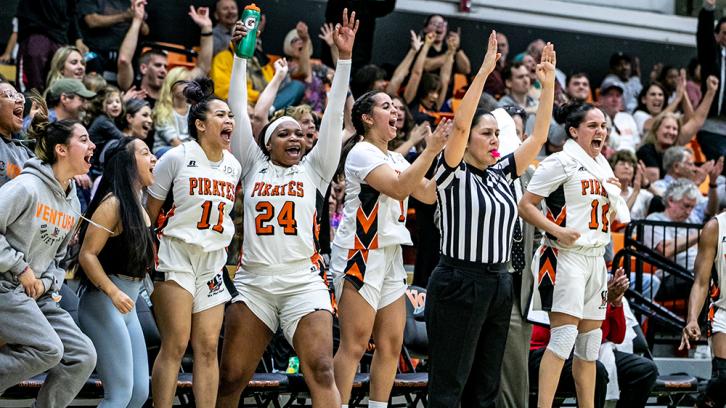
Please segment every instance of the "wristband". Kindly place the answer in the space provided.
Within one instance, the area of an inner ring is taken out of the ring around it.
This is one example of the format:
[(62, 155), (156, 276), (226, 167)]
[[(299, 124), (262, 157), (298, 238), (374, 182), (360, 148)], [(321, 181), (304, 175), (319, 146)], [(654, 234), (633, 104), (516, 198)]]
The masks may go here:
[(200, 35), (203, 37), (205, 37), (213, 35), (213, 31), (212, 31), (205, 33), (201, 33)]

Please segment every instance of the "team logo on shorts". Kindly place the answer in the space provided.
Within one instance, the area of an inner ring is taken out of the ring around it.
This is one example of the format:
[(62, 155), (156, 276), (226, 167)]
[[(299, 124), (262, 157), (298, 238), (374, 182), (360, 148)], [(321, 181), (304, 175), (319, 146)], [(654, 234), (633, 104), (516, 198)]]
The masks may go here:
[(607, 305), (607, 295), (608, 291), (607, 290), (603, 290), (602, 292), (601, 290), (601, 304), (599, 307), (599, 309), (606, 309)]
[(217, 274), (211, 280), (207, 281), (207, 285), (209, 290), (208, 297), (211, 297), (218, 294), (223, 292), (223, 280), (221, 274)]

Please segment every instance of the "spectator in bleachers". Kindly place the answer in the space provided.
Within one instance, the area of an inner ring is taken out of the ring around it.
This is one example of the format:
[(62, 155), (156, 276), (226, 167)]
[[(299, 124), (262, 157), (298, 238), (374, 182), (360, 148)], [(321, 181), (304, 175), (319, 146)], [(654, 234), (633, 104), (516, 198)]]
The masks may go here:
[(607, 144), (615, 150), (627, 150), (635, 152), (638, 145), (640, 145), (640, 136), (635, 122), (631, 114), (624, 110), (624, 102), (623, 95), (627, 86), (616, 77), (609, 75), (603, 82), (600, 88), (600, 96), (598, 102), (602, 110), (608, 115), (610, 123), (610, 131)]
[(591, 99), (591, 93), (590, 82), (587, 74), (583, 72), (579, 72), (571, 75), (568, 77), (566, 87), (566, 96), (569, 101), (586, 102)]
[(687, 74), (686, 93), (694, 109), (698, 107), (702, 98), (701, 85), (702, 78), (701, 73), (701, 67), (697, 58), (693, 58), (689, 63), (687, 69)]
[[(62, 78), (55, 81), (52, 86), (48, 89), (46, 96), (46, 101), (49, 109), (49, 113), (48, 117), (50, 121), (69, 119), (72, 120), (80, 120), (84, 111), (86, 102), (96, 96), (96, 94), (88, 90), (79, 79)], [(25, 119), (29, 123), (31, 118), (29, 117)]]
[[(266, 55), (262, 46), (261, 35), (265, 25), (264, 14), (258, 26), (257, 46), (253, 57), (247, 60), (247, 86), (248, 102), (252, 105), (257, 103), (263, 92), (271, 83), (275, 82), (276, 91), (271, 93), (273, 96), (272, 101), (264, 104), (269, 104), (268, 109), (273, 111), (291, 106), (301, 100), (305, 91), (305, 85), (300, 81), (294, 81), (289, 79), (287, 64), (285, 63), (284, 75), (275, 63), (279, 60), (274, 60)], [(215, 84), (215, 95), (220, 98), (226, 100), (228, 96), (235, 51), (231, 44), (227, 49), (217, 54), (213, 60), (210, 76)], [(253, 123), (253, 130), (259, 131), (264, 124), (258, 125), (268, 119), (259, 117)], [(275, 79), (279, 74), (283, 77)], [(255, 108), (251, 113), (258, 112)], [(258, 113), (254, 113), (256, 118)]]
[(34, 155), (26, 145), (13, 137), (22, 130), (23, 114), (23, 110), (25, 99), (22, 93), (16, 91), (14, 87), (7, 82), (0, 81), (0, 138), (2, 138), (0, 145), (0, 187), (20, 174), (22, 168), (24, 163)]
[[(704, 0), (702, 9), (699, 13), (696, 38), (699, 62), (701, 69), (701, 78), (707, 78), (711, 75), (722, 79), (725, 66), (723, 57), (726, 47), (726, 18), (721, 18), (714, 27), (716, 0)], [(726, 154), (726, 140), (723, 136), (726, 132), (726, 122), (723, 118), (726, 113), (726, 106), (723, 89), (726, 84), (717, 84), (716, 98), (708, 101), (705, 96), (699, 107), (704, 104), (708, 110), (708, 118), (698, 132), (697, 138), (703, 152), (708, 159), (715, 159)], [(702, 79), (701, 91), (707, 91), (710, 86), (704, 84)]]
[(676, 96), (676, 93), (681, 82), (685, 82), (685, 70), (681, 73), (677, 67), (669, 65), (667, 65), (662, 68), (656, 82), (662, 83), (666, 90), (666, 96), (668, 103), (671, 103)]
[(650, 128), (654, 117), (664, 112), (675, 112), (682, 102), (685, 95), (683, 87), (679, 87), (679, 89), (671, 103), (667, 103), (668, 90), (658, 82), (652, 82), (643, 88), (638, 97), (638, 105), (633, 115), (639, 130), (639, 134), (642, 138)]
[[(0, 393), (24, 379), (49, 371), (34, 403), (40, 407), (64, 407), (69, 406), (92, 372), (96, 363), (96, 353), (92, 341), (82, 333), (69, 313), (58, 305), (59, 295), (65, 276), (65, 270), (59, 266), (58, 260), (64, 257), (81, 211), (72, 179), (88, 172), (94, 147), (84, 127), (76, 121), (64, 120), (49, 123), (44, 115), (36, 115), (31, 125), (29, 135), (37, 141), (36, 157), (27, 161), (21, 174), (0, 188), (0, 224), (2, 252), (0, 282), (0, 338), (13, 346), (0, 347)], [(43, 212), (46, 216), (36, 216), (36, 208)]]
[(93, 342), (98, 354), (96, 370), (104, 386), (104, 398), (98, 406), (140, 408), (146, 403), (149, 393), (149, 367), (145, 339), (136, 311), (135, 303), (140, 294), (144, 278), (153, 270), (155, 254), (153, 237), (150, 228), (152, 224), (141, 202), (145, 188), (154, 183), (152, 172), (157, 160), (142, 140), (127, 139), (120, 143), (109, 153), (101, 183), (86, 213), (90, 220), (80, 228), (80, 251), (78, 259), (80, 265), (82, 293), (78, 305), (78, 315), (80, 326)]
[[(139, 89), (145, 93), (145, 98), (153, 109), (159, 97), (164, 80), (167, 74), (167, 56), (165, 52), (153, 49), (146, 51), (142, 51), (138, 61), (138, 71), (133, 67), (132, 60), (137, 48), (138, 39), (145, 15), (146, 0), (133, 0), (134, 17), (120, 47), (118, 61), (118, 83), (121, 90), (126, 91), (132, 88)], [(190, 6), (188, 15), (201, 30), (200, 39), (200, 50), (195, 67), (190, 75), (191, 78), (208, 75), (211, 67), (213, 42), (212, 35), (212, 24), (207, 7), (196, 7)], [(136, 73), (141, 75), (138, 79)]]
[(469, 59), (464, 51), (460, 47), (461, 34), (460, 30), (454, 31), (448, 31), (448, 24), (445, 18), (441, 15), (437, 14), (427, 16), (422, 31), (423, 35), (432, 32), (436, 33), (433, 43), (426, 56), (426, 62), (423, 69), (427, 72), (439, 73), (446, 62), (446, 55), (449, 50), (454, 53), (454, 72), (468, 75), (471, 71), (471, 65)]
[(711, 76), (706, 80), (708, 89), (703, 100), (690, 119), (683, 123), (680, 117), (671, 112), (663, 112), (653, 119), (650, 129), (644, 134), (643, 143), (637, 151), (638, 159), (645, 163), (649, 180), (654, 181), (660, 178), (664, 172), (662, 161), (663, 152), (669, 147), (677, 145), (682, 146), (688, 144), (704, 123), (708, 109), (716, 93), (719, 81), (715, 77)]
[(645, 168), (642, 163), (638, 163), (634, 154), (627, 150), (620, 150), (610, 157), (609, 161), (613, 170), (615, 176), (622, 186), (621, 195), (625, 198), (629, 208), (632, 220), (644, 219), (648, 215), (648, 211), (653, 195), (649, 190), (650, 186), (648, 181), (645, 177)]
[(528, 114), (536, 112), (537, 102), (529, 93), (531, 85), (530, 77), (528, 68), (522, 63), (518, 62), (514, 62), (506, 67), (503, 72), (503, 78), (508, 93), (500, 99), (498, 105), (501, 107), (510, 105), (514, 106), (518, 106), (524, 109)]
[(253, 135), (259, 135), (263, 127), (269, 123), (270, 110), (274, 110), (273, 103), (276, 101), (280, 88), (287, 77), (288, 69), (286, 58), (281, 58), (276, 60), (273, 64), (275, 71), (274, 75), (271, 80), (260, 93), (256, 103), (248, 105), (248, 110), (252, 127)]
[(420, 131), (424, 127), (419, 125), (414, 126), (414, 121), (410, 111), (405, 102), (400, 96), (392, 96), (391, 99), (398, 112), (395, 126), (397, 130), (396, 138), (389, 142), (389, 150), (397, 151), (405, 157), (412, 152), (417, 152), (420, 147), (419, 144), (423, 139), (425, 133)]
[[(648, 226), (645, 230), (643, 243), (667, 258), (671, 259), (691, 273), (693, 273), (697, 250), (696, 245), (698, 241), (698, 230), (672, 227)], [(687, 179), (678, 179), (671, 183), (664, 195), (665, 203), (665, 211), (650, 214), (646, 220), (683, 223), (697, 223), (692, 214), (700, 194), (697, 187), (692, 181)], [(683, 299), (688, 296), (690, 286), (688, 281), (672, 274), (663, 277), (663, 271), (656, 271), (656, 275), (661, 281), (660, 289), (655, 294), (655, 300)]]
[(160, 158), (169, 149), (190, 139), (188, 125), (189, 105), (183, 93), (192, 72), (183, 67), (174, 67), (166, 76), (159, 95), (159, 99), (154, 107), (152, 115), (154, 122), (154, 138), (153, 153)]
[(355, 71), (351, 80), (350, 89), (355, 99), (372, 90), (384, 91), (387, 87), (387, 83), (385, 79), (386, 75), (385, 71), (376, 65), (372, 64), (369, 64)]
[[(623, 104), (622, 108), (625, 112), (632, 113), (637, 106), (639, 93), (641, 92), (642, 86), (640, 79), (639, 64), (638, 59), (622, 52), (617, 52), (611, 56), (609, 64), (610, 72), (603, 81), (603, 85), (607, 81), (620, 81), (623, 85), (623, 92), (622, 96)], [(604, 93), (601, 88), (601, 95)]]
[(18, 67), (16, 81), (24, 89), (29, 90), (35, 88), (42, 92), (45, 88), (46, 79), (49, 68), (49, 62), (57, 49), (64, 45), (71, 44), (76, 46), (80, 51), (81, 56), (88, 51), (80, 35), (76, 17), (76, 0), (24, 0), (19, 2), (16, 15), (18, 19), (18, 38), (19, 46), (17, 62)]
[(284, 105), (296, 105), (300, 103), (305, 103), (312, 106), (315, 112), (321, 112), (325, 106), (326, 91), (323, 79), (327, 79), (327, 74), (328, 68), (321, 64), (312, 62), (311, 58), (313, 51), (312, 42), (310, 38), (307, 25), (301, 21), (297, 23), (296, 28), (288, 32), (284, 39), (283, 47), (283, 51), (288, 60), (288, 71), (291, 79), (304, 85), (304, 94), (298, 95), (301, 97), (292, 100)]
[(116, 121), (124, 115), (124, 107), (121, 98), (121, 93), (119, 89), (113, 86), (107, 86), (102, 92), (93, 99), (92, 104), (95, 116), (88, 130), (89, 135), (96, 146), (93, 159), (93, 167), (90, 173), (91, 177), (98, 177), (103, 171), (99, 158), (104, 149), (106, 144), (110, 141), (123, 138), (125, 136), (117, 126)]
[(51, 61), (46, 84), (46, 89), (50, 88), (55, 81), (62, 78), (71, 78), (83, 81), (86, 70), (86, 63), (79, 49), (73, 46), (63, 46), (56, 51)]
[[(663, 164), (666, 174), (662, 179), (653, 182), (652, 190), (656, 195), (664, 196), (665, 192), (669, 186), (679, 179), (689, 179), (697, 185), (703, 182), (705, 178), (705, 174), (697, 168), (694, 162), (692, 152), (687, 148), (680, 146), (674, 146), (665, 151), (663, 158)], [(719, 198), (717, 192), (717, 185), (715, 181), (721, 173), (723, 165), (723, 157), (716, 162), (710, 161), (704, 164), (710, 180), (715, 180), (710, 183), (708, 197), (699, 196), (691, 217), (696, 222), (703, 223), (718, 212), (719, 202)]]
[(216, 2), (214, 16), (217, 22), (217, 23), (213, 28), (214, 45), (213, 43), (213, 55), (215, 55), (229, 47), (234, 26), (239, 16), (238, 7), (236, 1), (232, 0), (219, 0)]
[[(116, 78), (118, 52), (125, 35), (129, 28), (134, 16), (134, 12), (131, 6), (133, 0), (78, 0), (77, 10), (80, 30), (85, 43), (91, 53), (88, 56), (86, 71), (91, 72), (96, 72), (105, 78), (115, 82)], [(143, 21), (140, 29), (142, 37), (149, 34), (149, 26)]]

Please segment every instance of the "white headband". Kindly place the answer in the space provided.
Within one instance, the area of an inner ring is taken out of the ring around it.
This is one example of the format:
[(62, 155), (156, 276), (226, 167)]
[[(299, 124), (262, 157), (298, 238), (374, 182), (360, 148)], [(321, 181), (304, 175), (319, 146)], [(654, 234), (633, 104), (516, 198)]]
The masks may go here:
[(264, 144), (267, 145), (271, 137), (274, 132), (280, 125), (284, 123), (291, 122), (297, 124), (297, 120), (289, 116), (283, 116), (270, 123), (265, 133), (264, 138)]

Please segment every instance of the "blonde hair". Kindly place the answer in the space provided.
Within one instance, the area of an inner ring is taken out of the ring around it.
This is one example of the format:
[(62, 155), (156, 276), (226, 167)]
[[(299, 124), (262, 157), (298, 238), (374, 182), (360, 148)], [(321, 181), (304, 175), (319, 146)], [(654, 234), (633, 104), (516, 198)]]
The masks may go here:
[(310, 114), (314, 116), (311, 106), (305, 104), (296, 106), (290, 107), (276, 111), (271, 119), (273, 121), (283, 116), (291, 116), (300, 123), (305, 114)]
[(66, 61), (72, 52), (77, 52), (81, 57), (82, 63), (85, 67), (86, 63), (83, 54), (76, 46), (63, 46), (56, 51), (50, 63), (50, 70), (47, 77), (46, 88), (49, 89), (53, 82), (64, 77), (62, 73), (64, 69)]
[(658, 152), (662, 150), (657, 141), (657, 133), (663, 122), (667, 119), (672, 119), (676, 121), (678, 128), (678, 132), (680, 136), (682, 126), (680, 117), (672, 112), (665, 112), (660, 114), (654, 118), (650, 128), (646, 133), (643, 140), (643, 144), (653, 144)]
[(161, 88), (158, 100), (153, 111), (152, 115), (155, 126), (160, 126), (168, 124), (172, 122), (173, 114), (173, 93), (172, 95), (173, 86), (180, 81), (186, 81), (190, 79), (191, 73), (190, 71), (183, 67), (175, 67), (168, 72)]

